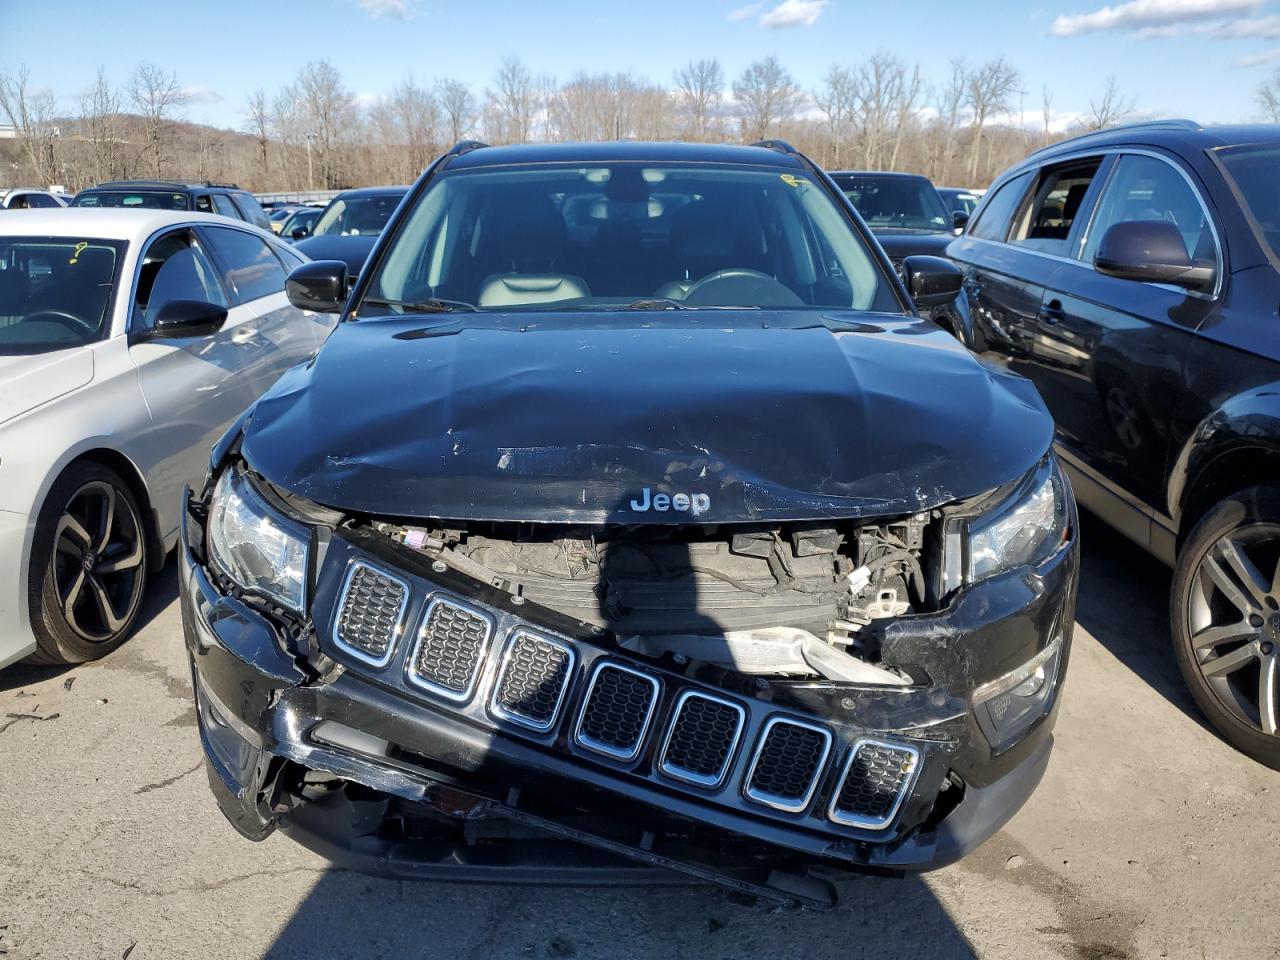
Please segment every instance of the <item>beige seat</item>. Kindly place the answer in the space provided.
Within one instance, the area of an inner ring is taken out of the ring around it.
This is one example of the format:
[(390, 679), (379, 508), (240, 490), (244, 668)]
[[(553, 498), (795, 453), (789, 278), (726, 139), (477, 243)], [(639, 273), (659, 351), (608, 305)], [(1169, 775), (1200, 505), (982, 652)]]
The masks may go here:
[(583, 279), (572, 275), (544, 273), (511, 273), (503, 275), (491, 275), (482, 282), (478, 299), (478, 307), (513, 306), (556, 302), (591, 296)]
[(590, 291), (581, 277), (557, 271), (567, 243), (567, 230), (563, 215), (547, 196), (508, 198), (492, 207), (485, 219), (484, 233), (492, 238), (494, 265), (506, 268), (503, 272), (490, 274), (481, 281), (476, 302), (481, 307), (516, 306), (564, 301), (590, 296)]

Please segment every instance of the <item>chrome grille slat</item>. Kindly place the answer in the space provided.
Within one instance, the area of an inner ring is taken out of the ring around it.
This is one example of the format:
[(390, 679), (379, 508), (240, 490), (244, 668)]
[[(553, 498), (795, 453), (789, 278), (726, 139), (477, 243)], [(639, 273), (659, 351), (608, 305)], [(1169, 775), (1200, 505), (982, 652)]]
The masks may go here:
[(574, 734), (577, 743), (588, 750), (625, 762), (633, 761), (640, 753), (657, 703), (660, 686), (657, 678), (614, 662), (603, 662), (595, 666), (578, 718)]
[(404, 617), (411, 589), (405, 580), (363, 561), (353, 561), (346, 571), (332, 628), (332, 638), (335, 644), (352, 656), (374, 666), (382, 667), (390, 660), (396, 642), (404, 629)]
[(451, 598), (435, 597), (427, 606), (415, 644), (407, 665), (406, 675), (411, 683), (450, 700), (466, 701), (473, 695), (485, 657), (487, 645), (493, 630), (493, 620), (487, 614)]
[(745, 723), (745, 709), (732, 701), (693, 690), (685, 690), (677, 700), (661, 754), (659, 769), (665, 774), (678, 780), (709, 788), (718, 787), (725, 779)]
[(919, 766), (920, 751), (912, 745), (863, 738), (854, 743), (828, 812), (829, 819), (839, 824), (875, 830), (884, 829), (892, 823), (911, 788)]
[(576, 655), (569, 645), (522, 628), (515, 631), (508, 641), (494, 687), (491, 709), (496, 716), (539, 732), (545, 732), (554, 726), (570, 684)]
[(827, 729), (788, 717), (774, 716), (767, 721), (760, 736), (744, 786), (744, 796), (751, 801), (787, 812), (801, 812), (807, 807), (819, 783), (831, 747), (832, 735)]

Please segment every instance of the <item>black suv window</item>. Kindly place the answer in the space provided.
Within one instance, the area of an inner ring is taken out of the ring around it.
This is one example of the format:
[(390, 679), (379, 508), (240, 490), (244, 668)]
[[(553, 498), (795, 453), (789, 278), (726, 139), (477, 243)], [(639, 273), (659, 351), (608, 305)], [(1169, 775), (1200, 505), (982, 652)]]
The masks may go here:
[(1033, 175), (1030, 171), (1016, 177), (999, 187), (982, 209), (976, 222), (969, 227), (968, 234), (977, 238), (1003, 242), (1009, 235), (1013, 218), (1020, 207)]
[(243, 231), (220, 227), (209, 227), (206, 231), (215, 253), (223, 268), (222, 277), (238, 304), (276, 293), (284, 289), (285, 273), (280, 261), (264, 239)]
[(1010, 238), (1010, 242), (1036, 250), (1063, 256), (1071, 255), (1068, 240), (1090, 185), (1101, 164), (1101, 158), (1094, 159), (1048, 170), (1043, 174), (1030, 209)]
[(243, 191), (238, 191), (229, 196), (240, 211), (241, 218), (263, 229), (270, 230), (270, 222), (264, 210), (253, 196)]
[(225, 307), (227, 300), (214, 270), (194, 233), (186, 228), (161, 236), (148, 247), (140, 269), (134, 304), (134, 328), (150, 328), (158, 312), (165, 304), (177, 300), (205, 301)]
[(238, 211), (231, 201), (229, 197), (219, 194), (213, 194), (212, 199), (217, 213), (237, 220), (243, 219)]
[(1217, 266), (1217, 251), (1212, 228), (1199, 199), (1187, 180), (1169, 163), (1152, 157), (1126, 154), (1120, 158), (1106, 186), (1089, 229), (1082, 256), (1088, 262), (1092, 262), (1098, 246), (1107, 229), (1117, 223), (1131, 221), (1160, 221), (1175, 224), (1182, 236), (1189, 259), (1202, 265)]

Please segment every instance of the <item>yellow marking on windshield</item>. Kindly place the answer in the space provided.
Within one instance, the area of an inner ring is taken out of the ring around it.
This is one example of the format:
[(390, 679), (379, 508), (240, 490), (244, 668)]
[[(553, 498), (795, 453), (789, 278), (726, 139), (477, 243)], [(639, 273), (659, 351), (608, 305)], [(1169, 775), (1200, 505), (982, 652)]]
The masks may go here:
[(80, 242), (76, 244), (72, 258), (67, 262), (72, 265), (76, 264), (79, 256), (90, 244), (87, 242)]
[(793, 187), (798, 187), (802, 182), (795, 176), (788, 173), (780, 174), (780, 179), (785, 183)]

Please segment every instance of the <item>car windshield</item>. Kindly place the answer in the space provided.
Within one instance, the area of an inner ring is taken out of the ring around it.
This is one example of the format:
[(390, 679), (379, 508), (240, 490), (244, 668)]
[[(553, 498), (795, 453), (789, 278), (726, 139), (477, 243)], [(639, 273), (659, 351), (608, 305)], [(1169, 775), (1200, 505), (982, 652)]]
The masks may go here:
[(360, 315), (442, 299), (486, 310), (763, 307), (772, 308), (833, 308), (900, 311), (901, 306), (860, 234), (823, 186), (800, 170), (683, 164), (667, 166), (620, 162), (605, 166), (527, 165), (447, 173), (436, 178), (415, 205), (375, 269)]
[(918, 177), (838, 176), (834, 179), (872, 229), (904, 229), (937, 231), (949, 229), (950, 219), (936, 190), (928, 180)]
[(1280, 146), (1268, 145), (1253, 145), (1220, 149), (1217, 155), (1266, 242), (1276, 256), (1280, 258), (1280, 180), (1276, 177), (1280, 168)]
[(72, 205), (78, 207), (145, 208), (171, 210), (188, 210), (188, 196), (184, 193), (161, 191), (95, 191), (79, 194)]
[(88, 238), (24, 237), (0, 237), (0, 355), (42, 353), (81, 345), (101, 339), (107, 328), (109, 308), (116, 270), (126, 246), (123, 242)]
[(313, 235), (356, 236), (376, 236), (383, 229), (402, 198), (400, 194), (344, 197), (338, 197), (331, 202), (315, 225)]

